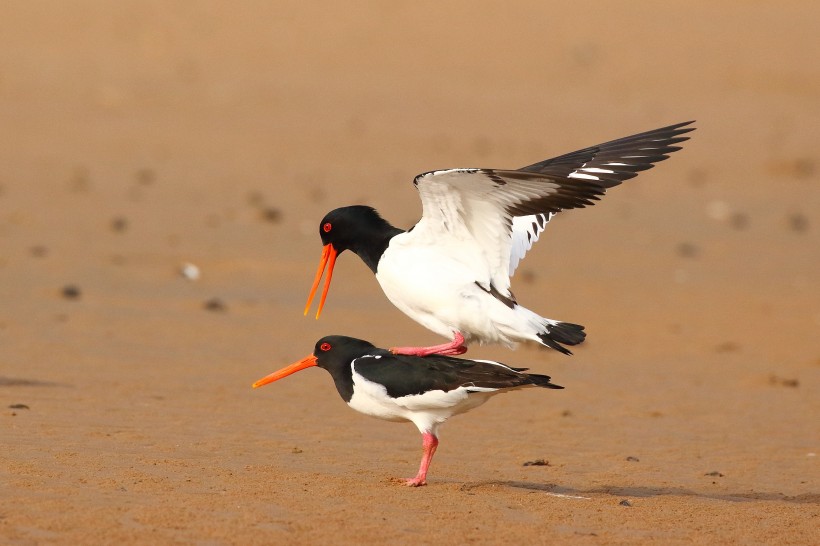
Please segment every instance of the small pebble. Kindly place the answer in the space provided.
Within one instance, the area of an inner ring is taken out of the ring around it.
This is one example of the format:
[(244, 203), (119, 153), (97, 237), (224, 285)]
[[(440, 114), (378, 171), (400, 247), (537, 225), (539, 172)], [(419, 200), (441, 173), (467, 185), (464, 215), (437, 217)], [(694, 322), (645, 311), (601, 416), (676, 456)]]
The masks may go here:
[(303, 453), (303, 450), (297, 447), (295, 447), (291, 449), (293, 454), (298, 454)]
[(536, 279), (536, 275), (533, 271), (528, 269), (523, 269), (519, 274), (521, 280), (526, 284), (530, 284), (534, 283)]
[(799, 213), (795, 213), (788, 216), (788, 223), (790, 230), (795, 232), (802, 233), (807, 231), (809, 226), (808, 218), (804, 215)]
[(799, 387), (799, 379), (790, 379), (779, 377), (775, 375), (771, 375), (769, 378), (769, 384), (771, 385), (788, 387), (795, 388)]
[(700, 252), (699, 246), (689, 242), (682, 242), (677, 245), (676, 250), (677, 254), (682, 257), (691, 258), (697, 257)]
[(632, 505), (630, 501), (626, 499), (624, 499), (619, 502), (620, 507), (621, 506), (624, 506), (631, 507)]
[(81, 291), (79, 287), (75, 285), (65, 285), (62, 290), (62, 296), (67, 299), (79, 299), (81, 295)]
[(204, 307), (206, 310), (218, 312), (223, 312), (227, 310), (227, 308), (224, 302), (218, 298), (213, 298), (205, 302)]
[(627, 458), (626, 456), (626, 461), (633, 462), (639, 462), (639, 459), (636, 457), (632, 456), (628, 456)]
[(194, 264), (190, 263), (184, 263), (180, 268), (180, 274), (186, 279), (191, 281), (195, 281), (200, 278), (201, 274), (199, 267)]
[(42, 245), (36, 245), (29, 248), (29, 250), (32, 256), (40, 258), (41, 257), (45, 257), (48, 253), (48, 248)]
[(716, 477), (724, 477), (724, 474), (721, 473), (717, 471), (714, 471), (704, 474), (705, 476)]
[(273, 207), (264, 207), (261, 212), (262, 219), (268, 222), (273, 223), (278, 223), (282, 220), (282, 215), (281, 211), (277, 208)]
[(543, 459), (538, 459), (531, 461), (527, 461), (523, 463), (523, 466), (550, 466), (549, 462)]
[(731, 341), (727, 341), (717, 345), (715, 348), (715, 352), (719, 353), (723, 353), (736, 352), (740, 350), (740, 346), (736, 343)]
[(17, 404), (12, 404), (8, 406), (8, 408), (13, 409), (26, 409), (26, 410), (30, 409), (28, 405), (19, 403)]
[(111, 220), (110, 226), (113, 231), (121, 233), (126, 231), (128, 227), (128, 220), (124, 217), (116, 217)]

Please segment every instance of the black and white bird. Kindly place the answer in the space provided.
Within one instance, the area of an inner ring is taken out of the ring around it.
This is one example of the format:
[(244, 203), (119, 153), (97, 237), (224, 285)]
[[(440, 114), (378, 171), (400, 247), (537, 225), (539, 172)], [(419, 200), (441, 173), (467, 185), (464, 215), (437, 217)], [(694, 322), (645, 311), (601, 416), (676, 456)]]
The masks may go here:
[(450, 417), (470, 410), (481, 405), (494, 395), (527, 387), (564, 388), (550, 382), (550, 376), (524, 373), (527, 368), (513, 368), (495, 361), (462, 359), (441, 355), (417, 356), (397, 355), (359, 339), (343, 336), (333, 335), (322, 338), (316, 343), (313, 353), (301, 360), (263, 378), (253, 384), (254, 388), (276, 381), (308, 367), (317, 366), (326, 370), (331, 374), (338, 392), (351, 408), (364, 414), (390, 421), (410, 421), (416, 425), (423, 437), (423, 453), (418, 473), (415, 477), (402, 480), (409, 486), (426, 486), (426, 478), (431, 461), (438, 445), (437, 430)]
[(544, 318), (519, 304), (510, 288), (510, 277), (555, 214), (563, 210), (591, 206), (609, 189), (668, 158), (688, 137), (683, 135), (695, 129), (685, 122), (600, 144), (514, 170), (482, 169), (477, 168), (438, 170), (418, 175), (414, 181), (423, 205), (422, 219), (407, 232), (389, 224), (372, 207), (350, 206), (333, 210), (321, 220), (319, 230), (324, 250), (305, 309), (307, 314), (326, 266), (327, 275), (315, 318), (319, 317), (327, 295), (337, 255), (347, 250), (355, 252), (374, 273), (386, 296), (400, 310), (425, 327), (452, 341), (432, 347), (398, 347), (391, 350), (403, 354), (460, 354), (466, 351), (465, 342), (500, 343), (513, 348), (517, 342), (534, 341), (571, 355), (566, 346), (583, 342), (586, 333), (581, 325)]

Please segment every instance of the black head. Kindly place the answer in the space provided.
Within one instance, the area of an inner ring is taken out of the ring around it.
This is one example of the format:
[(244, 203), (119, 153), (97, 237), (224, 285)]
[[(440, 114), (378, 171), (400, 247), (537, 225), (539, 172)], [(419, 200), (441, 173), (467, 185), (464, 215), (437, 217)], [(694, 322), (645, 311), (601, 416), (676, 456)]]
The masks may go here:
[(364, 248), (383, 238), (387, 234), (393, 235), (402, 231), (395, 228), (382, 218), (376, 210), (371, 207), (363, 205), (354, 205), (335, 209), (324, 216), (319, 226), (319, 232), (323, 245), (332, 244), (337, 254), (349, 249), (358, 254), (360, 249)]
[(323, 252), (304, 312), (307, 314), (326, 267), (328, 271), (324, 287), (315, 318), (319, 318), (328, 292), (336, 258), (339, 254), (350, 248), (376, 274), (380, 258), (394, 236), (403, 232), (385, 221), (371, 206), (355, 205), (336, 209), (328, 213), (320, 222), (319, 231), (323, 246)]
[(390, 354), (383, 349), (376, 348), (373, 344), (363, 340), (346, 336), (332, 335), (321, 339), (316, 343), (313, 354), (317, 366), (325, 369), (329, 372), (342, 399), (349, 403), (353, 395), (353, 380), (351, 364), (353, 360), (368, 354)]
[(313, 354), (317, 362), (317, 366), (332, 372), (335, 369), (344, 368), (348, 369), (351, 361), (364, 355), (372, 353), (376, 348), (372, 343), (359, 339), (346, 336), (334, 335), (322, 337), (315, 345)]
[(317, 366), (327, 370), (331, 375), (342, 398), (347, 402), (351, 399), (353, 392), (352, 374), (350, 365), (353, 360), (367, 354), (381, 353), (388, 354), (385, 350), (377, 348), (369, 342), (362, 340), (345, 336), (331, 335), (317, 341), (312, 354), (255, 382), (252, 387), (256, 388), (268, 384), (310, 367)]

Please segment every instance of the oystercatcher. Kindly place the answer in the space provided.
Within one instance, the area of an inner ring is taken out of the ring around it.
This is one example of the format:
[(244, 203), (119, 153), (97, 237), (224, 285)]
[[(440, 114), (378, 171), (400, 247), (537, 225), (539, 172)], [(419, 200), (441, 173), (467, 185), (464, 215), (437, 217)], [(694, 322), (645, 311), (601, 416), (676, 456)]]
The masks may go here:
[(500, 343), (512, 348), (520, 341), (535, 341), (566, 354), (572, 354), (565, 346), (583, 342), (586, 333), (581, 325), (544, 318), (519, 304), (510, 289), (510, 279), (519, 263), (554, 215), (562, 210), (590, 206), (609, 189), (668, 158), (688, 136), (681, 136), (695, 129), (689, 121), (607, 142), (514, 170), (481, 169), (473, 168), (430, 171), (417, 176), (414, 181), (423, 205), (422, 219), (408, 231), (394, 227), (368, 206), (349, 206), (333, 210), (321, 220), (319, 229), (324, 251), (304, 310), (307, 314), (326, 266), (327, 275), (316, 315), (318, 320), (327, 295), (337, 254), (350, 249), (373, 271), (389, 301), (414, 320), (452, 342), (431, 347), (393, 347), (392, 352), (420, 356), (436, 353), (454, 355), (466, 352), (465, 342)]
[(323, 368), (331, 374), (340, 395), (351, 408), (367, 415), (390, 421), (412, 421), (423, 436), (423, 453), (418, 475), (403, 481), (410, 486), (426, 486), (426, 477), (430, 463), (438, 445), (437, 428), (450, 417), (470, 410), (482, 404), (494, 395), (526, 387), (563, 388), (550, 382), (550, 376), (523, 373), (527, 368), (513, 368), (495, 361), (462, 359), (441, 355), (418, 356), (393, 354), (366, 341), (344, 336), (332, 335), (319, 339), (312, 354), (255, 382), (254, 388), (273, 382), (306, 368), (316, 366)]

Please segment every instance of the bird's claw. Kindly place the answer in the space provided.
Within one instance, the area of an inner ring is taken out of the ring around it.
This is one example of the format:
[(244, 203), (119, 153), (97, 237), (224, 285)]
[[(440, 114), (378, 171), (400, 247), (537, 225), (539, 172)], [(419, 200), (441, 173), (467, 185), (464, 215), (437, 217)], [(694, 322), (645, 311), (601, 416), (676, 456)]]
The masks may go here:
[(413, 477), (415, 478), (389, 478), (388, 481), (393, 483), (398, 484), (409, 487), (419, 487), (427, 485), (426, 478)]

